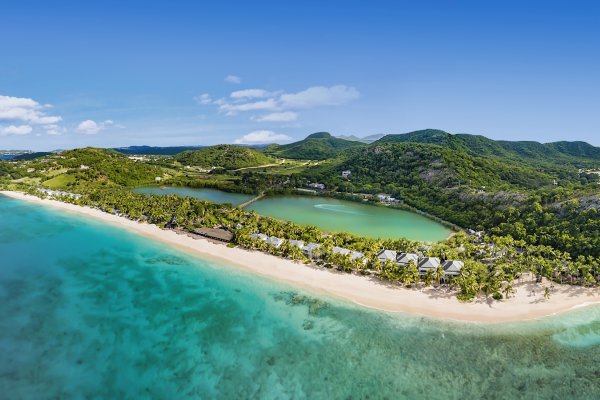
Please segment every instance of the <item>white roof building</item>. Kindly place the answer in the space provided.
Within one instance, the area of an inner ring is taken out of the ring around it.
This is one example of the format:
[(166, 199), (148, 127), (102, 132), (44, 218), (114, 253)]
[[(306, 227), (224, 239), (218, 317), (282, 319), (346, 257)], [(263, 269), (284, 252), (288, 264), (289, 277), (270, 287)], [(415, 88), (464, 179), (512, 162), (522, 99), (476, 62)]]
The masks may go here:
[(259, 239), (265, 241), (266, 243), (269, 238), (267, 235), (260, 233), (253, 233), (249, 235), (250, 238), (255, 239)]
[(396, 251), (392, 250), (385, 250), (385, 249), (380, 251), (377, 255), (377, 257), (381, 263), (385, 263), (388, 260), (396, 261), (397, 253)]
[(291, 246), (295, 246), (301, 249), (304, 247), (304, 241), (300, 240), (296, 240), (292, 239), (293, 240), (289, 240), (290, 247)]
[(266, 240), (267, 244), (269, 244), (275, 247), (275, 248), (279, 248), (285, 241), (285, 239), (280, 238), (272, 236)]
[(316, 250), (320, 249), (321, 245), (320, 245), (316, 243), (309, 243), (302, 248), (303, 253), (309, 257), (313, 257)]
[(418, 264), (418, 270), (420, 275), (424, 275), (429, 270), (433, 270), (437, 269), (438, 266), (440, 266), (440, 262), (439, 258), (433, 257), (424, 257), (426, 258), (421, 258)]
[(418, 265), (418, 255), (413, 253), (409, 253), (401, 252), (403, 253), (399, 253), (397, 257), (396, 262), (401, 265), (406, 266), (412, 261), (415, 265), (415, 266)]
[(351, 251), (348, 249), (335, 246), (334, 248), (333, 246), (332, 252), (337, 254), (346, 255), (350, 254)]
[(451, 276), (455, 276), (459, 275), (461, 270), (464, 266), (464, 262), (461, 261), (451, 260), (450, 260), (443, 262), (442, 267), (444, 271), (444, 275)]

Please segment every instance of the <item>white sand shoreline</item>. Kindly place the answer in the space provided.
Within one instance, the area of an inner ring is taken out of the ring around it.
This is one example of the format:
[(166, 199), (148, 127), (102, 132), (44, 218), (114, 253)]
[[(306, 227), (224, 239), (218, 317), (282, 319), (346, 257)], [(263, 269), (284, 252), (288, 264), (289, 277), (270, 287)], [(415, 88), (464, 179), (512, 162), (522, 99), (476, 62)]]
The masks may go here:
[[(231, 248), (202, 239), (196, 239), (165, 230), (153, 225), (133, 221), (94, 209), (37, 197), (17, 192), (2, 191), (2, 195), (87, 216), (120, 226), (138, 234), (157, 240), (201, 257), (225, 262), (268, 278), (351, 301), (365, 307), (390, 312), (402, 312), (436, 318), (468, 322), (491, 323), (525, 321), (554, 315), (564, 312), (600, 303), (600, 290), (564, 285), (556, 285), (550, 299), (544, 301), (542, 286), (531, 283), (515, 283), (516, 294), (512, 298), (500, 302), (487, 299), (479, 299), (471, 303), (461, 303), (451, 294), (430, 288), (420, 290), (402, 288), (365, 277), (313, 267), (260, 252), (237, 248)], [(532, 290), (536, 290), (536, 296), (531, 295)]]

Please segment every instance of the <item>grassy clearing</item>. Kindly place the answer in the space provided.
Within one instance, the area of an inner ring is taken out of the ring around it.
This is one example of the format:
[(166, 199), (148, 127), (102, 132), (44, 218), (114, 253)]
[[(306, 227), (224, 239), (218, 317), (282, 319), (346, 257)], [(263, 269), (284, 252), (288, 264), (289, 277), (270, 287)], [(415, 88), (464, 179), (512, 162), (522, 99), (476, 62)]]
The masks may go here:
[(43, 182), (43, 186), (53, 189), (64, 188), (70, 183), (74, 183), (76, 180), (75, 176), (66, 174), (62, 174)]

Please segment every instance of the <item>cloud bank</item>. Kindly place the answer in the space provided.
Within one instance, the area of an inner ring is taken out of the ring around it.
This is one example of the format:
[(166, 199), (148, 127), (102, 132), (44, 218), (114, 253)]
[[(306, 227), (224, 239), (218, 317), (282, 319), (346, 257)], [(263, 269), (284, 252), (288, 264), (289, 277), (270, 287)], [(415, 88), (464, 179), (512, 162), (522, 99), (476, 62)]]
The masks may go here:
[(47, 133), (52, 132), (58, 132), (62, 130), (57, 124), (62, 121), (62, 117), (56, 116), (48, 115), (46, 110), (52, 107), (49, 105), (43, 105), (36, 101), (30, 98), (24, 98), (0, 95), (0, 135), (26, 135), (30, 133), (34, 130), (34, 126), (39, 126), (45, 129)]
[(295, 93), (287, 93), (280, 91), (275, 92), (262, 89), (245, 89), (232, 92), (228, 98), (223, 98), (213, 101), (210, 95), (206, 93), (194, 98), (201, 105), (216, 105), (221, 113), (227, 116), (234, 116), (246, 112), (269, 112), (262, 115), (253, 115), (251, 119), (258, 122), (286, 122), (298, 120), (298, 110), (322, 107), (341, 106), (359, 98), (360, 94), (356, 88), (344, 85), (335, 85), (330, 87), (322, 86), (313, 86)]
[(236, 144), (266, 144), (278, 142), (284, 142), (292, 140), (292, 138), (286, 135), (282, 134), (278, 134), (272, 131), (268, 130), (258, 130), (249, 133), (240, 138), (237, 139), (233, 142)]

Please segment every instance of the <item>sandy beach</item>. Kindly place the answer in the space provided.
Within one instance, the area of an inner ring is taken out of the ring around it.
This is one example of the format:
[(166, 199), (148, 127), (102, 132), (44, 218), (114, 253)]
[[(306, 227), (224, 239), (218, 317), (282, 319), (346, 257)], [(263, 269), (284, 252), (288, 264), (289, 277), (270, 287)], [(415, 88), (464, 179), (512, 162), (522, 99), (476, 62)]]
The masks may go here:
[(437, 318), (482, 323), (493, 323), (536, 319), (594, 304), (600, 304), (600, 290), (555, 284), (549, 300), (543, 298), (543, 285), (527, 282), (515, 284), (516, 293), (508, 300), (494, 301), (490, 298), (482, 298), (470, 303), (460, 303), (452, 293), (432, 288), (408, 289), (382, 282), (377, 279), (332, 271), (284, 259), (260, 252), (237, 248), (232, 248), (202, 239), (196, 239), (144, 223), (136, 222), (91, 208), (78, 206), (53, 200), (42, 199), (21, 193), (4, 191), (0, 194), (17, 199), (48, 206), (90, 217), (125, 228), (140, 235), (156, 240), (204, 258), (216, 260), (260, 275), (319, 293), (323, 293), (348, 300), (363, 306), (391, 312), (402, 312)]

